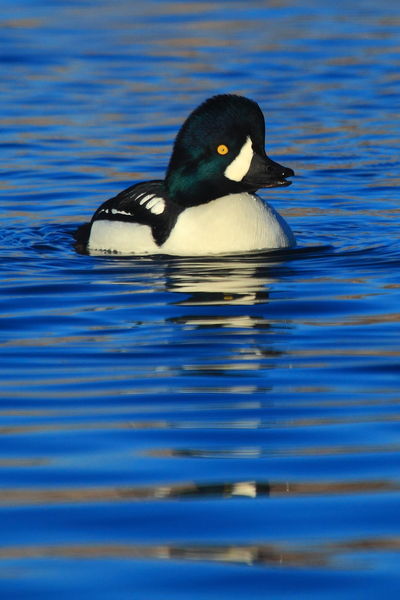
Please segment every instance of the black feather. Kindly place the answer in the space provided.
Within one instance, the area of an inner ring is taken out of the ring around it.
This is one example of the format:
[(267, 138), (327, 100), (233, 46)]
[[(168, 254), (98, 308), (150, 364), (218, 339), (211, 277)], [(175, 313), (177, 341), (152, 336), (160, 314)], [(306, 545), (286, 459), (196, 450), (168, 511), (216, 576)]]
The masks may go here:
[[(78, 230), (75, 237), (79, 236), (78, 242), (87, 244), (90, 234), (90, 228), (93, 222), (100, 220), (113, 221), (120, 221), (148, 225), (151, 229), (153, 237), (157, 245), (161, 246), (165, 242), (177, 220), (178, 215), (183, 209), (169, 200), (163, 181), (158, 180), (144, 182), (138, 183), (121, 192), (116, 196), (103, 203), (97, 210), (93, 216), (91, 223), (85, 226), (81, 226)], [(147, 206), (153, 198), (158, 198), (164, 202), (163, 212), (157, 214)], [(146, 201), (141, 203), (146, 196), (150, 196)], [(86, 238), (86, 242), (82, 241)]]

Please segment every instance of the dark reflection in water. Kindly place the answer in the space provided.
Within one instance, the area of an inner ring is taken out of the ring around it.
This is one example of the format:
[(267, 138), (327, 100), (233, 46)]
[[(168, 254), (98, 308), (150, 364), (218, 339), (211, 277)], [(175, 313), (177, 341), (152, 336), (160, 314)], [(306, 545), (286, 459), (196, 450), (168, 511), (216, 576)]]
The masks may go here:
[(395, 492), (399, 490), (400, 485), (394, 482), (381, 480), (382, 481), (320, 482), (270, 483), (251, 481), (240, 481), (233, 483), (218, 483), (198, 485), (194, 482), (186, 484), (156, 486), (147, 488), (120, 487), (116, 488), (43, 489), (39, 490), (19, 489), (3, 489), (0, 504), (13, 506), (17, 505), (36, 504), (42, 505), (53, 504), (76, 503), (136, 501), (149, 500), (204, 498), (219, 498), (224, 500), (230, 498), (259, 498), (263, 496), (284, 497), (335, 494), (357, 494), (379, 492)]

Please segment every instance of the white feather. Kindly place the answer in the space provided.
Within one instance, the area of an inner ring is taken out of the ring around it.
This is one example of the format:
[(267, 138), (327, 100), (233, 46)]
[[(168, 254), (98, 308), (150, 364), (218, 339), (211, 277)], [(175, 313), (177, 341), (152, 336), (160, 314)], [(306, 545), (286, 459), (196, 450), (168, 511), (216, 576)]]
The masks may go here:
[(238, 182), (242, 180), (249, 170), (250, 166), (254, 153), (253, 151), (251, 138), (248, 136), (239, 153), (236, 157), (228, 166), (224, 171), (224, 175), (229, 179)]
[(162, 247), (162, 251), (170, 254), (185, 255), (199, 255), (242, 252), (260, 249), (289, 247), (295, 245), (295, 238), (289, 227), (282, 217), (270, 206), (262, 201), (258, 196), (245, 193), (227, 195), (205, 204), (186, 209), (179, 216), (177, 222), (170, 235)]
[(97, 220), (92, 224), (88, 246), (89, 251), (93, 254), (98, 251), (103, 252), (116, 252), (124, 254), (136, 254), (155, 253), (159, 252), (159, 248), (154, 241), (150, 227), (141, 224), (119, 221)]
[(232, 253), (294, 246), (296, 242), (291, 229), (282, 217), (270, 206), (262, 201), (258, 196), (245, 193), (227, 195), (205, 204), (188, 208), (181, 213), (167, 240), (162, 246), (158, 246), (154, 241), (150, 227), (133, 223), (102, 220), (95, 221), (92, 226), (88, 247), (90, 251), (113, 251), (125, 254), (153, 254), (162, 253), (174, 255), (199, 255)]

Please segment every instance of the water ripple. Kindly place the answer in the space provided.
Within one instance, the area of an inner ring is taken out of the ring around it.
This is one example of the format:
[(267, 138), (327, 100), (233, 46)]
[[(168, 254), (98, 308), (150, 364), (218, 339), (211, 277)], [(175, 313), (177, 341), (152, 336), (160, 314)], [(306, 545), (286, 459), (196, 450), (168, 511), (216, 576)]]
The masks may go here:
[[(0, 590), (3, 598), (76, 598), (157, 600), (188, 598), (192, 600), (251, 599), (277, 598), (374, 599), (384, 592), (389, 597), (398, 597), (399, 510), (399, 269), (397, 129), (398, 67), (398, 22), (393, 0), (366, 0), (353, 7), (344, 2), (229, 3), (176, 2), (120, 3), (59, 1), (57, 5), (21, 0), (18, 10), (4, 3), (1, 63), (2, 106), (0, 140), (2, 155), (0, 255), (0, 401), (2, 546), (0, 550)], [(298, 238), (297, 249), (203, 258), (159, 256), (89, 256), (74, 245), (73, 231), (104, 201), (135, 181), (163, 177), (177, 128), (190, 111), (208, 96), (223, 92), (241, 93), (258, 100), (267, 118), (267, 152), (297, 172), (291, 188), (259, 192), (288, 219)]]

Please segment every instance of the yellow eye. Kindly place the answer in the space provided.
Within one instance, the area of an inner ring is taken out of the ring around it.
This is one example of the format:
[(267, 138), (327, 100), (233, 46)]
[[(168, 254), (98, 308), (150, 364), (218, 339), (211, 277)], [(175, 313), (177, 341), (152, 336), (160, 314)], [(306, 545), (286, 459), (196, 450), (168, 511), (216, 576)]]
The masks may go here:
[(222, 155), (226, 155), (229, 151), (228, 147), (225, 145), (224, 144), (220, 144), (217, 148), (217, 150), (218, 154)]

